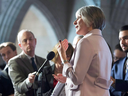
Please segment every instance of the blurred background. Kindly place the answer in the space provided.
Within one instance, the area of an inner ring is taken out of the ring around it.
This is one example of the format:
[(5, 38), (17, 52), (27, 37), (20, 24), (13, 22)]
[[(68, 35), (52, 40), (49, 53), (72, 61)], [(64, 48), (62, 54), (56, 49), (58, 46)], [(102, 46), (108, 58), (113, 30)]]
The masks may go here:
[[(14, 42), (16, 44), (18, 53), (22, 52), (17, 43), (17, 34), (20, 30), (25, 29), (31, 30), (34, 34), (37, 39), (36, 54), (42, 57), (46, 58), (47, 53), (49, 52), (60, 39), (62, 40), (66, 38), (71, 44), (76, 34), (75, 28), (73, 24), (74, 20), (76, 19), (75, 17), (75, 13), (80, 7), (88, 5), (92, 5), (99, 6), (104, 12), (106, 19), (106, 26), (102, 33), (103, 33), (103, 36), (108, 44), (110, 45), (112, 51), (113, 51), (116, 44), (119, 43), (118, 35), (118, 31), (120, 27), (126, 24), (128, 24), (128, 11), (127, 13), (128, 7), (128, 0), (0, 0), (0, 43), (10, 41), (10, 42)], [(0, 64), (4, 63), (0, 56)]]

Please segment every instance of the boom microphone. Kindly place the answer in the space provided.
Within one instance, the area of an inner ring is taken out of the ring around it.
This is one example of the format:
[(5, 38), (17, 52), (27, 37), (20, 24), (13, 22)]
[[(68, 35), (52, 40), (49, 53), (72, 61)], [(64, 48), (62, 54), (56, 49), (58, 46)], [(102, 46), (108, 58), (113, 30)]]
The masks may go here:
[(55, 55), (56, 54), (52, 51), (50, 52), (49, 52), (45, 61), (42, 65), (38, 70), (38, 72), (36, 72), (36, 75), (38, 75), (44, 66), (48, 61), (53, 59)]

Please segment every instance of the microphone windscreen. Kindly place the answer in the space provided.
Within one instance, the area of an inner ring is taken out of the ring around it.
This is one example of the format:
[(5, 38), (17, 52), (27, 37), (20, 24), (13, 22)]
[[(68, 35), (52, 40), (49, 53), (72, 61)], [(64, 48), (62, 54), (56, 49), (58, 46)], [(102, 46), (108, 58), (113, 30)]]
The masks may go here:
[(54, 58), (55, 54), (52, 50), (51, 52), (49, 52), (47, 56), (47, 60), (52, 60)]

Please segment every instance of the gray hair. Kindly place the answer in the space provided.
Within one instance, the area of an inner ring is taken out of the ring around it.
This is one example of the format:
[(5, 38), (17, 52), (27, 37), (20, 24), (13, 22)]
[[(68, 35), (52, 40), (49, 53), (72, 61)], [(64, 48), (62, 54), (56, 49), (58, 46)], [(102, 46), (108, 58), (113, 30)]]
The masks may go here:
[(20, 40), (23, 33), (25, 32), (29, 32), (33, 35), (34, 39), (35, 37), (32, 31), (31, 31), (27, 29), (24, 29), (20, 31), (17, 36), (18, 44), (22, 43), (21, 42)]
[(105, 25), (105, 17), (103, 11), (99, 8), (95, 6), (86, 6), (82, 7), (79, 9), (78, 10), (76, 13), (76, 17), (80, 16), (79, 15), (83, 18), (82, 19), (88, 27), (92, 24), (92, 28), (94, 29), (98, 29), (97, 28), (101, 30), (102, 31), (104, 29)]

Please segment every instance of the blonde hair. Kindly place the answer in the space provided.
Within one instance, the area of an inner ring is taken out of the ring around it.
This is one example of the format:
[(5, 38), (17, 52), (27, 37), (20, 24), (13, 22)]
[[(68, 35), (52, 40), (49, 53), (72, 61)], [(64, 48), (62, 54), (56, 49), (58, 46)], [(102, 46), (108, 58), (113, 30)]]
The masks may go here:
[(57, 45), (58, 47), (59, 43), (57, 43), (52, 50), (55, 54), (55, 56), (52, 60), (55, 64), (57, 61), (57, 59), (59, 55), (57, 49)]
[[(57, 43), (52, 50), (55, 54), (55, 57), (51, 60), (55, 63), (56, 63), (58, 58), (59, 54), (57, 50), (57, 45), (58, 47), (59, 43)], [(68, 49), (66, 51), (66, 55), (70, 55), (71, 58), (74, 51), (74, 49), (71, 43), (68, 43)]]

